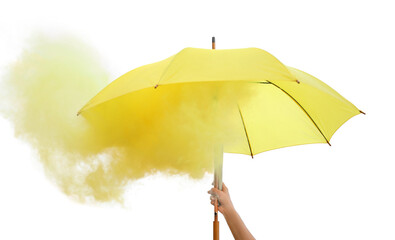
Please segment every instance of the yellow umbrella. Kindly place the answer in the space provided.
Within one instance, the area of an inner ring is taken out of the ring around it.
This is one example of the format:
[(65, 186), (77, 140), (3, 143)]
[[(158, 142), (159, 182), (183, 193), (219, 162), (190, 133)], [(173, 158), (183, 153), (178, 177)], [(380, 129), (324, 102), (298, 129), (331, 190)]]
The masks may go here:
[[(256, 48), (216, 50), (214, 40), (212, 49), (186, 48), (164, 60), (137, 68), (121, 76), (106, 87), (90, 100), (78, 113), (83, 115), (90, 122), (102, 130), (106, 138), (113, 138), (114, 145), (120, 144), (119, 135), (139, 131), (143, 137), (151, 139), (154, 145), (160, 134), (168, 134), (170, 140), (172, 132), (185, 132), (186, 140), (202, 135), (208, 146), (217, 144), (225, 152), (247, 154), (253, 156), (264, 151), (295, 145), (315, 143), (328, 143), (337, 129), (350, 118), (362, 112), (338, 93), (320, 80), (302, 71), (285, 65), (266, 51)], [(179, 123), (177, 129), (169, 129), (154, 121), (165, 116)], [(193, 128), (187, 128), (190, 121)]]
[[(223, 121), (236, 121), (235, 127), (232, 131), (239, 133), (240, 141), (234, 142), (223, 142), (225, 152), (248, 154), (252, 156), (264, 151), (288, 146), (313, 143), (328, 143), (337, 129), (350, 118), (362, 112), (355, 106), (327, 85), (313, 76), (294, 68), (286, 66), (266, 51), (255, 48), (216, 50), (192, 48), (185, 48), (178, 53), (162, 61), (137, 68), (121, 76), (106, 87), (94, 97), (80, 110), (78, 114), (88, 112), (94, 109), (97, 116), (111, 118), (110, 114), (116, 111), (126, 111), (119, 106), (123, 106), (138, 111), (143, 101), (162, 99), (174, 102), (179, 100), (176, 95), (188, 88), (197, 91), (206, 87), (210, 93), (214, 92), (213, 88), (223, 86), (222, 91), (234, 88), (252, 92), (250, 97), (241, 99), (232, 106), (236, 107), (230, 110), (228, 117)], [(216, 92), (219, 98), (225, 92)]]

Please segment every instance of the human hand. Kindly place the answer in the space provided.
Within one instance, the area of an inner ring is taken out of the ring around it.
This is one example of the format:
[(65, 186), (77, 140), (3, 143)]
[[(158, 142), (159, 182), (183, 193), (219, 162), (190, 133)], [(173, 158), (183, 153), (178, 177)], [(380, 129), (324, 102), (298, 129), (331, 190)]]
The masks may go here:
[(234, 209), (233, 204), (231, 201), (228, 189), (224, 183), (222, 185), (222, 191), (216, 188), (213, 188), (208, 191), (208, 193), (212, 195), (210, 196), (211, 204), (214, 205), (215, 203), (215, 199), (219, 200), (218, 201), (218, 210), (223, 214), (226, 212), (228, 212)]

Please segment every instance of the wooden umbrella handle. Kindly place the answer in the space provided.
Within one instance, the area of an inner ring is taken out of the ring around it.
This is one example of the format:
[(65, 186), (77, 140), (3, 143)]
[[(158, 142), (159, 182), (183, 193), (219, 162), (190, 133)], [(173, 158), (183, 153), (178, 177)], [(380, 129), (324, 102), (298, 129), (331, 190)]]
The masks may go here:
[(215, 240), (219, 240), (219, 229), (218, 212), (218, 202), (219, 201), (215, 200), (214, 209), (215, 210), (214, 213), (213, 230), (213, 239)]

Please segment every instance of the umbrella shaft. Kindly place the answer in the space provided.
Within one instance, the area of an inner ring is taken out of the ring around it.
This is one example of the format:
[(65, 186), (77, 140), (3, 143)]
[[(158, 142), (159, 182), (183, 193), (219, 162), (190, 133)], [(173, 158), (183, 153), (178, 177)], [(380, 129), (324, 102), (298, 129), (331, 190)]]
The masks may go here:
[(215, 240), (219, 240), (219, 223), (217, 213), (215, 213), (215, 220), (213, 222), (213, 239)]

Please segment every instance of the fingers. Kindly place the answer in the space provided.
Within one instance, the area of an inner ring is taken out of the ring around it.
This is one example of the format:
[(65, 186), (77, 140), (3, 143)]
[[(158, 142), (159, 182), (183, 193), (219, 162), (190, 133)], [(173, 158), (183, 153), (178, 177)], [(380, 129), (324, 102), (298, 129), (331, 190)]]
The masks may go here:
[(211, 188), (208, 192), (208, 193), (213, 194), (220, 195), (222, 191), (218, 189), (214, 188)]
[[(210, 203), (213, 205), (215, 205), (215, 197), (211, 198), (210, 199)], [(219, 200), (217, 200), (217, 205), (218, 207), (222, 205), (221, 204)]]
[(223, 192), (228, 193), (228, 189), (226, 185), (223, 183), (222, 184), (222, 191), (216, 188), (209, 189), (211, 190), (207, 192), (211, 194), (215, 193), (218, 194), (223, 191)]
[(223, 184), (222, 189), (223, 189), (222, 191), (216, 188), (211, 188), (208, 192), (210, 195), (211, 193), (210, 200), (212, 205), (216, 204), (215, 203), (215, 201), (216, 199), (219, 207), (220, 205), (220, 201), (221, 197), (224, 197), (227, 193), (228, 195), (228, 189), (224, 183)]
[(219, 205), (219, 195), (213, 190), (218, 190), (214, 188), (207, 192), (210, 194), (211, 194), (210, 199), (211, 204), (214, 205), (215, 205), (215, 201), (217, 200), (218, 207)]

